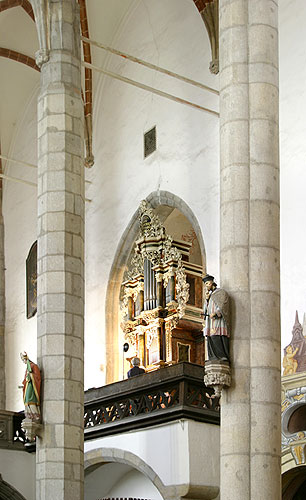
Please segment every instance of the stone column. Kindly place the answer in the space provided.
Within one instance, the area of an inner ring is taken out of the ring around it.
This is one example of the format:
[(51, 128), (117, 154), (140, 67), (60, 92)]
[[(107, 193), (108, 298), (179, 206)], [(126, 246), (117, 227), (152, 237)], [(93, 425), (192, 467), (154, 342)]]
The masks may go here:
[(232, 328), (231, 351), (233, 381), (230, 389), (223, 391), (221, 409), (221, 500), (280, 500), (280, 319), (279, 306), (279, 155), (278, 132), (278, 0), (220, 0), (220, 126), (221, 170), (221, 285), (230, 293), (232, 310)]
[[(4, 224), (2, 212), (2, 191), (3, 187), (2, 183), (2, 179), (0, 179), (0, 409), (4, 410), (6, 406), (6, 398), (5, 375), (5, 273), (4, 250)], [(0, 158), (0, 173), (2, 173), (2, 162)], [(0, 150), (1, 153), (1, 147)]]
[(39, 54), (41, 65), (41, 90), (38, 102), (38, 313), (37, 317), (38, 349), (38, 363), (41, 368), (43, 381), (42, 406), (43, 434), (37, 441), (36, 466), (37, 487), (36, 500), (83, 500), (83, 401), (84, 393), (83, 370), (84, 270), (84, 178), (83, 155), (83, 113), (81, 97), (80, 36), (79, 7), (76, 0), (49, 0), (47, 4), (40, 2), (35, 12), (43, 5), (48, 5), (49, 12), (45, 14), (49, 24), (49, 48), (44, 53), (44, 58)]

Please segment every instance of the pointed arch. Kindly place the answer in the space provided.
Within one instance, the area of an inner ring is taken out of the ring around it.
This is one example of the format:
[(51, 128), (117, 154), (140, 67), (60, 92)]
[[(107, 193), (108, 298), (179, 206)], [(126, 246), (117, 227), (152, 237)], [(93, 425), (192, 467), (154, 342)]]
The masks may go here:
[[(120, 290), (126, 266), (135, 240), (139, 232), (138, 219), (138, 206), (130, 221), (119, 242), (110, 272), (106, 295), (105, 312), (106, 322), (105, 326), (106, 346), (106, 384), (111, 383), (119, 378), (120, 363), (118, 353), (118, 344), (119, 300)], [(179, 197), (167, 191), (154, 191), (145, 199), (151, 204), (152, 208), (156, 208), (160, 205), (166, 205), (174, 209), (177, 209), (189, 220), (193, 227), (199, 243), (202, 257), (202, 263), (204, 271), (206, 270), (206, 254), (202, 232), (196, 217), (188, 205)]]

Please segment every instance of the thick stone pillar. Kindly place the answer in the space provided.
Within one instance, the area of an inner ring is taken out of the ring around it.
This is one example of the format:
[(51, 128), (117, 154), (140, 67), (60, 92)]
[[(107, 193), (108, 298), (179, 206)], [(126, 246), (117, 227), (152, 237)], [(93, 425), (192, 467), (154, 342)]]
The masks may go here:
[(278, 133), (278, 0), (220, 0), (220, 115), (221, 181), (221, 284), (230, 294), (232, 309), (232, 328), (231, 351), (233, 381), (230, 390), (223, 390), (221, 418), (221, 500), (280, 500), (280, 333), (279, 290), (280, 273), (279, 265), (279, 156)]
[(79, 8), (76, 0), (55, 1), (49, 0), (47, 17), (49, 28), (49, 46), (41, 63), (41, 90), (38, 102), (38, 315), (37, 319), (38, 339), (38, 363), (41, 367), (43, 384), (42, 401), (43, 433), (37, 441), (37, 487), (36, 498), (40, 500), (79, 500), (83, 498), (83, 351), (84, 289), (84, 199), (83, 134), (83, 112), (81, 99), (80, 62), (80, 35)]

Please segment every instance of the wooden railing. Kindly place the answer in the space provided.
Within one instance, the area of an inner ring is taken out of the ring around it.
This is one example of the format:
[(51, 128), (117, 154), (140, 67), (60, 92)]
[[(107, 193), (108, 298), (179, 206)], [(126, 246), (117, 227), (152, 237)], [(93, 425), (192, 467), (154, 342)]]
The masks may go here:
[(24, 416), (23, 412), (18, 413), (9, 411), (0, 410), (0, 449), (8, 449), (23, 450), (26, 442), (25, 434), (21, 427), (21, 423)]
[[(85, 441), (99, 437), (143, 428), (179, 419), (186, 418), (219, 425), (219, 398), (215, 398), (213, 389), (204, 386), (203, 379), (203, 367), (189, 363), (180, 363), (132, 378), (98, 388), (90, 389), (85, 392), (84, 424)], [(20, 424), (25, 414), (3, 411), (0, 414), (0, 448), (6, 448), (25, 449), (24, 444), (29, 452), (35, 451), (35, 443), (28, 443)]]
[(219, 398), (215, 398), (213, 389), (205, 387), (203, 381), (203, 367), (188, 363), (179, 363), (175, 365), (96, 389), (91, 389), (85, 392), (85, 408), (84, 417), (85, 439), (91, 439), (102, 436), (129, 431), (179, 419), (186, 418), (219, 425)]

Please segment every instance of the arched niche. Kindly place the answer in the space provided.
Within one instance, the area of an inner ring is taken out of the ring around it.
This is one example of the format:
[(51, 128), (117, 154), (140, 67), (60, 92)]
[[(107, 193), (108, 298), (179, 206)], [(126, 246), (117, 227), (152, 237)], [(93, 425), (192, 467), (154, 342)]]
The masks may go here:
[(138, 498), (154, 500), (162, 500), (166, 494), (166, 487), (150, 466), (133, 453), (115, 448), (98, 448), (85, 453), (84, 459), (85, 473), (84, 491), (86, 500), (95, 500), (98, 498)]
[(289, 470), (282, 475), (282, 500), (304, 500), (306, 497), (306, 466), (300, 466)]
[(24, 496), (22, 495), (13, 487), (10, 484), (3, 480), (1, 474), (0, 475), (0, 500), (9, 500), (7, 499), (14, 500), (25, 500)]
[(85, 496), (87, 500), (96, 500), (100, 498), (118, 499), (119, 498), (137, 498), (155, 500), (164, 500), (154, 485), (144, 474), (133, 467), (129, 465), (116, 463), (101, 464), (85, 476)]
[[(119, 301), (120, 291), (125, 271), (131, 258), (134, 244), (139, 232), (138, 213), (138, 206), (121, 238), (112, 265), (108, 285), (106, 303), (106, 383), (111, 383), (121, 378), (122, 374), (122, 354), (119, 343), (120, 339), (120, 320)], [(164, 191), (156, 191), (149, 195), (146, 200), (155, 211), (166, 228), (169, 227), (174, 234), (192, 239), (194, 236), (196, 260), (201, 261), (204, 273), (206, 270), (206, 258), (204, 242), (201, 230), (197, 220), (194, 214), (188, 205), (179, 197), (171, 193)], [(184, 232), (180, 232), (182, 228)]]
[(282, 416), (282, 431), (286, 437), (290, 437), (292, 434), (304, 431), (306, 431), (306, 404), (303, 402), (297, 402), (288, 407), (284, 412)]
[(288, 422), (288, 430), (291, 435), (300, 431), (305, 431), (306, 429), (306, 405), (304, 404), (298, 407), (291, 415)]

